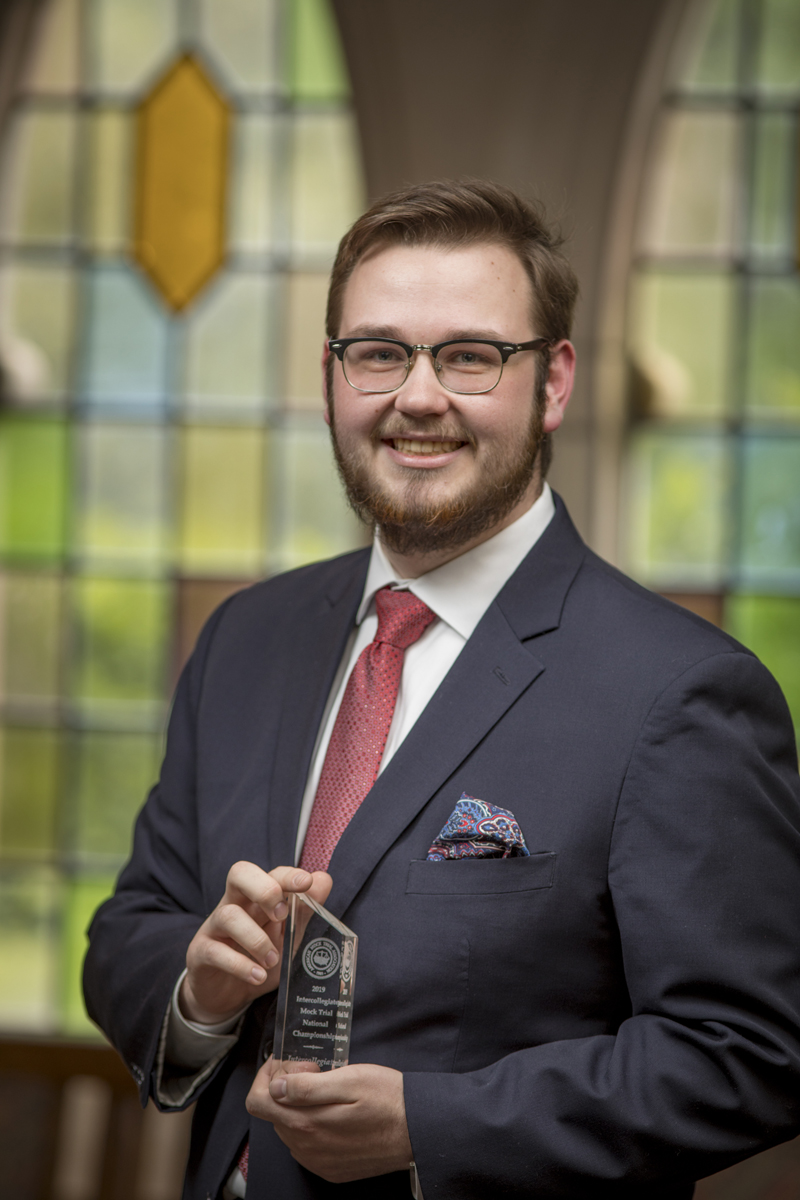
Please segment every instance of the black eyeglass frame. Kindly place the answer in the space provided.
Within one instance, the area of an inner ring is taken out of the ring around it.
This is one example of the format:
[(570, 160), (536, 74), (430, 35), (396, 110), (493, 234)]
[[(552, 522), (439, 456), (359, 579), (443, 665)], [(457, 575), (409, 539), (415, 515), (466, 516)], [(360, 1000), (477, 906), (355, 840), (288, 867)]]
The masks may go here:
[[(386, 394), (400, 389), (404, 384), (411, 370), (413, 353), (420, 350), (430, 351), (438, 376), (443, 368), (438, 362), (438, 355), (446, 346), (464, 344), (487, 345), (496, 349), (501, 354), (501, 365), (499, 377), (490, 387), (477, 392), (462, 392), (450, 387), (440, 379), (439, 381), (446, 390), (461, 395), (482, 395), (494, 390), (501, 380), (504, 366), (511, 355), (523, 351), (543, 349), (552, 345), (552, 340), (541, 337), (522, 343), (515, 343), (479, 338), (456, 338), (432, 345), (421, 344), (413, 345), (400, 340), (381, 337), (360, 336), (349, 338), (328, 338), (328, 347), (337, 357), (342, 364), (345, 379), (352, 388), (366, 394)], [(403, 381), (388, 388), (360, 388), (350, 382), (344, 367), (344, 354), (350, 345), (365, 342), (374, 342), (399, 346), (406, 352), (407, 360)]]

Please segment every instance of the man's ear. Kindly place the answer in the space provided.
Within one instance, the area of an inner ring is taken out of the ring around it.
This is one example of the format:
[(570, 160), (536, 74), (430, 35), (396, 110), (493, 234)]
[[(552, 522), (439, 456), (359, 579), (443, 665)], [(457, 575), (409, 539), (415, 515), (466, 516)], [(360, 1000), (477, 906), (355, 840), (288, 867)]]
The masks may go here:
[(546, 385), (546, 400), (543, 424), (543, 432), (553, 433), (561, 424), (573, 389), (576, 359), (575, 349), (571, 342), (565, 339), (557, 343), (550, 353), (549, 375)]
[(325, 422), (330, 426), (330, 408), (331, 398), (328, 393), (328, 364), (331, 356), (331, 352), (328, 345), (327, 337), (323, 342), (322, 356), (321, 360), (322, 382), (322, 393), (324, 404), (324, 410), (323, 414)]

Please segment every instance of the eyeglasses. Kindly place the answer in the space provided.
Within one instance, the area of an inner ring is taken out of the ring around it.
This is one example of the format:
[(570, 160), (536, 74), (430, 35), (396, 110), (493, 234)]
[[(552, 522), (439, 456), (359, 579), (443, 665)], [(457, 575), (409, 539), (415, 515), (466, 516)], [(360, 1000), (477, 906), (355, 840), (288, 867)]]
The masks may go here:
[(439, 382), (449, 391), (460, 394), (482, 394), (492, 391), (500, 381), (505, 363), (511, 355), (522, 351), (537, 350), (552, 345), (547, 338), (539, 338), (523, 343), (513, 343), (481, 339), (447, 341), (433, 345), (413, 345), (387, 338), (354, 337), (328, 340), (329, 348), (341, 361), (345, 378), (349, 385), (360, 392), (383, 393), (398, 390), (404, 383), (411, 369), (413, 354), (418, 351), (430, 351)]

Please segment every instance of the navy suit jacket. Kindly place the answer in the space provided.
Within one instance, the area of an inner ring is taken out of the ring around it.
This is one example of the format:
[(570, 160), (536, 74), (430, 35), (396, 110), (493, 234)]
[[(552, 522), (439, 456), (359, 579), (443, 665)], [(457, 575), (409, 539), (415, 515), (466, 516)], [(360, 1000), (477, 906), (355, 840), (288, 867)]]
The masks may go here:
[[(722, 632), (631, 582), (584, 547), (560, 501), (555, 519), (487, 612), (434, 697), (358, 810), (333, 854), (330, 908), (360, 935), (351, 1061), (385, 1064), (403, 1071), (409, 1131), (426, 1200), (487, 1197), (684, 1198), (692, 1195), (692, 1182), (797, 1131), (800, 1120), (800, 792), (792, 724), (779, 688), (757, 659)], [(162, 775), (138, 820), (132, 858), (93, 924), (85, 973), (88, 1010), (119, 1049), (146, 1096), (151, 1093), (159, 1030), (191, 936), (221, 897), (230, 865), (243, 858), (267, 868), (292, 862), (301, 798), (321, 716), (361, 596), (369, 554), (365, 551), (282, 575), (234, 596), (211, 617), (178, 687)], [(250, 1138), (249, 1200), (410, 1196), (407, 1174), (335, 1187), (297, 1165), (268, 1124), (248, 1117), (243, 1104), (255, 1071), (272, 1043), (274, 995), (251, 1005), (240, 1042), (201, 1090), (184, 1195), (192, 1200), (215, 1199), (245, 1136)], [(532, 854), (527, 859), (427, 862), (426, 852), (464, 791), (515, 813)]]

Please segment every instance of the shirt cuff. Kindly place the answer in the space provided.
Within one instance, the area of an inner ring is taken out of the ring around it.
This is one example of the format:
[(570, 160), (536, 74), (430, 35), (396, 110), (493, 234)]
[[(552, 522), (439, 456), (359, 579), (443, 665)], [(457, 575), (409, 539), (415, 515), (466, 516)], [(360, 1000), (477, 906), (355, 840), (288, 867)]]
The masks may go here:
[(178, 998), (181, 985), (187, 973), (185, 969), (177, 981), (163, 1022), (156, 1064), (156, 1096), (164, 1107), (181, 1107), (189, 1102), (194, 1093), (236, 1044), (247, 1007), (225, 1021), (207, 1025), (187, 1020), (181, 1012)]

